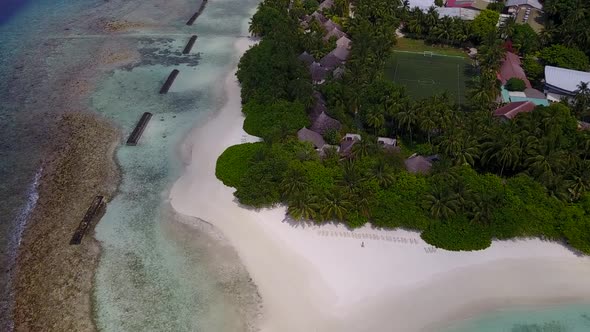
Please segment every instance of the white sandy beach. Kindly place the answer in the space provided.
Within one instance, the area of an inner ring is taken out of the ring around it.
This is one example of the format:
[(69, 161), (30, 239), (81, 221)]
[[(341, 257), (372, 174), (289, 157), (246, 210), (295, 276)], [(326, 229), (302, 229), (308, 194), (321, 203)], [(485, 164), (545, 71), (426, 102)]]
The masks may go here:
[[(225, 187), (215, 176), (216, 159), (228, 146), (257, 139), (243, 132), (240, 93), (234, 70), (227, 75), (224, 87), (227, 99), (225, 106), (203, 125), (193, 130), (181, 147), (187, 170), (171, 189), (170, 199), (173, 207), (180, 213), (206, 220), (219, 228), (234, 246), (259, 289), (264, 305), (262, 331), (437, 331), (436, 326), (450, 320), (466, 318), (483, 311), (509, 306), (546, 304), (590, 300), (590, 259), (577, 257), (566, 248), (558, 244), (537, 240), (495, 241), (489, 249), (476, 252), (451, 252), (430, 248), (415, 232), (376, 230), (366, 226), (353, 232), (336, 225), (314, 226), (285, 222), (285, 207), (256, 211), (241, 207), (234, 201), (233, 188)], [(240, 56), (251, 43), (248, 39), (240, 39), (236, 44), (236, 51)]]

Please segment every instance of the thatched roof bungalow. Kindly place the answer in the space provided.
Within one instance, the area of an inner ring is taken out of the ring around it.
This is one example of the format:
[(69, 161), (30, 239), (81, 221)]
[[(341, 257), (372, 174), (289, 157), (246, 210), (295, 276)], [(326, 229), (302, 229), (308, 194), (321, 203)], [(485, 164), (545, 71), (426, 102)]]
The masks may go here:
[(432, 162), (428, 159), (422, 156), (418, 155), (413, 155), (404, 161), (407, 171), (413, 173), (428, 174), (430, 171), (432, 166)]
[(341, 123), (337, 120), (331, 117), (327, 113), (327, 107), (325, 106), (325, 102), (322, 95), (317, 91), (314, 95), (315, 102), (310, 114), (310, 120), (312, 124), (310, 129), (322, 135), (326, 133), (328, 130), (332, 130), (339, 131), (342, 127)]
[(313, 63), (316, 62), (316, 59), (310, 54), (305, 51), (299, 55), (298, 58), (298, 59), (304, 63), (308, 66), (309, 66)]
[(324, 0), (319, 6), (319, 10), (322, 10), (332, 8), (334, 5), (334, 0)]
[(342, 32), (341, 30), (337, 28), (334, 28), (328, 31), (328, 32), (323, 38), (324, 41), (328, 41), (329, 40), (333, 37), (337, 39), (338, 40), (342, 38), (347, 36), (346, 33)]
[(395, 139), (390, 138), (386, 137), (378, 137), (377, 140), (378, 144), (384, 146), (397, 146), (397, 140)]
[(320, 64), (325, 68), (329, 70), (332, 70), (338, 67), (343, 64), (343, 61), (331, 52), (325, 56), (321, 59), (320, 60)]
[(318, 21), (322, 25), (328, 22), (328, 18), (327, 18), (322, 14), (316, 11), (307, 18), (307, 23), (311, 24), (311, 23), (314, 19)]
[(343, 62), (346, 61), (350, 52), (349, 49), (342, 47), (338, 47), (331, 51), (330, 53)]
[(315, 62), (313, 62), (309, 67), (311, 78), (312, 76), (312, 82), (315, 84), (322, 84), (325, 80), (327, 72), (326, 68), (323, 68), (319, 63)]
[(336, 29), (342, 31), (343, 29), (341, 26), (329, 19), (323, 23), (323, 25), (326, 31), (331, 31), (334, 29)]
[(336, 43), (337, 47), (342, 48), (349, 49), (351, 45), (351, 40), (345, 35), (338, 39)]
[(352, 152), (353, 147), (356, 142), (361, 141), (361, 136), (357, 134), (353, 134), (347, 133), (340, 143), (340, 152), (341, 156), (346, 157), (348, 157)]
[(325, 144), (325, 142), (322, 136), (318, 133), (304, 127), (298, 131), (297, 136), (299, 141), (305, 142), (309, 142), (313, 145), (316, 150), (318, 150), (322, 149)]

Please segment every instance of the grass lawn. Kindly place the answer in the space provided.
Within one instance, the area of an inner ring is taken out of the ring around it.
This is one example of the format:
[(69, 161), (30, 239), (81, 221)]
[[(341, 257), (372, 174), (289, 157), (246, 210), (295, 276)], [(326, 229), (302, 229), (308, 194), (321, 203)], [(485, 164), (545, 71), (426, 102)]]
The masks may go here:
[(424, 40), (411, 39), (407, 38), (398, 38), (396, 46), (395, 45), (394, 50), (405, 51), (417, 52), (421, 52), (428, 51), (437, 54), (453, 56), (458, 56), (468, 58), (467, 53), (460, 49), (455, 48), (448, 46), (433, 46), (425, 44)]
[(465, 101), (466, 89), (466, 82), (472, 75), (472, 67), (469, 60), (463, 58), (432, 55), (434, 56), (426, 56), (422, 54), (398, 52), (394, 54), (387, 64), (385, 70), (386, 77), (398, 84), (405, 86), (407, 91), (410, 96), (418, 99), (425, 98), (446, 91), (452, 96), (457, 99), (457, 103), (461, 104)]

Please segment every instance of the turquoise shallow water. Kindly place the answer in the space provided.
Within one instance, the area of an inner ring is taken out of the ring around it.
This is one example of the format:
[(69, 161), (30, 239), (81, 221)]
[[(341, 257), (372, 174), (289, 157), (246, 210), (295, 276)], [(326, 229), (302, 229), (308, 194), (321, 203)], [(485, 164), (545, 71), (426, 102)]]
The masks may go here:
[(499, 311), (479, 316), (469, 320), (458, 323), (454, 326), (444, 330), (444, 332), (586, 332), (590, 331), (590, 304), (578, 304), (574, 305), (563, 305), (531, 310), (519, 309)]
[[(107, 212), (96, 228), (96, 235), (103, 249), (96, 277), (94, 300), (98, 327), (107, 331), (242, 331), (243, 327), (232, 313), (237, 310), (223, 300), (215, 281), (199, 264), (195, 264), (195, 254), (180, 247), (173, 237), (165, 231), (168, 206), (165, 202), (168, 188), (179, 175), (181, 169), (176, 148), (189, 129), (221, 107), (224, 100), (219, 88), (224, 77), (237, 61), (233, 45), (237, 38), (244, 33), (244, 27), (257, 0), (219, 0), (210, 2), (193, 27), (186, 27), (183, 20), (166, 36), (148, 36), (138, 39), (138, 45), (142, 58), (140, 63), (129, 68), (114, 71), (101, 80), (91, 100), (91, 108), (117, 122), (127, 136), (143, 112), (150, 112), (154, 114), (138, 145), (134, 147), (121, 146), (116, 154), (124, 177), (117, 196), (109, 204)], [(193, 49), (194, 58), (183, 61), (186, 57), (170, 55), (181, 51), (191, 34), (198, 34), (198, 39)], [(181, 72), (167, 95), (156, 93), (173, 68)]]

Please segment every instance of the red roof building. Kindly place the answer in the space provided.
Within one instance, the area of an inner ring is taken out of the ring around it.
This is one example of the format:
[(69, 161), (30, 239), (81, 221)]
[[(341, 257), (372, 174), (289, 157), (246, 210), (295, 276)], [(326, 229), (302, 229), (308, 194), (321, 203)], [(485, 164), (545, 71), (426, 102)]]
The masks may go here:
[(517, 116), (517, 115), (521, 113), (530, 112), (534, 110), (536, 106), (533, 102), (529, 101), (524, 101), (520, 102), (513, 102), (506, 105), (494, 111), (494, 116), (501, 117), (505, 119), (510, 120)]
[(481, 11), (482, 10), (486, 9), (489, 3), (483, 0), (447, 0), (445, 7), (452, 8), (468, 8)]
[(500, 68), (498, 74), (498, 78), (504, 86), (510, 78), (517, 78), (523, 80), (525, 83), (527, 89), (532, 87), (530, 82), (527, 78), (525, 73), (521, 66), (521, 62), (519, 57), (515, 54), (507, 51), (505, 59)]

